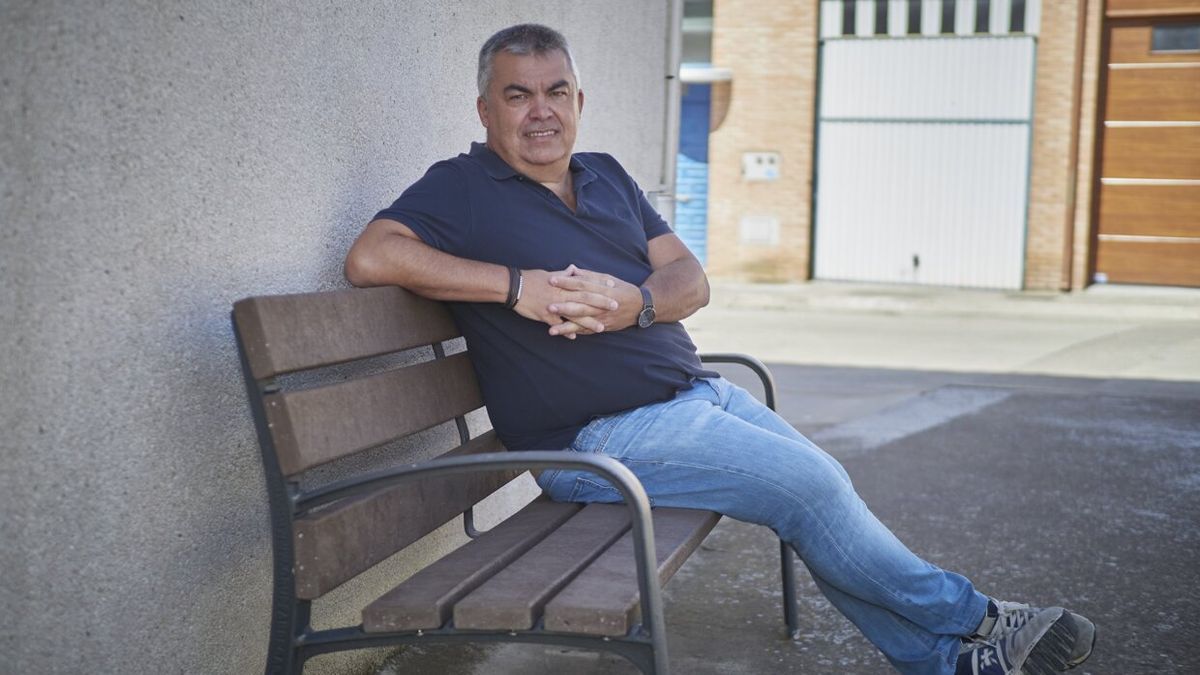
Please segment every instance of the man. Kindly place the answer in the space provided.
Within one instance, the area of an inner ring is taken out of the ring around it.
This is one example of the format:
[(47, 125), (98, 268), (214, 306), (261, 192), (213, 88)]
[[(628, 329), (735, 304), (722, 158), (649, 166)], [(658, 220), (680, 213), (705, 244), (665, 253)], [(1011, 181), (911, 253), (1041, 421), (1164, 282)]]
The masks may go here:
[[(400, 285), (426, 297), (447, 301), (467, 340), (494, 426), (509, 450), (548, 449), (608, 454), (635, 472), (655, 505), (706, 509), (771, 527), (798, 551), (821, 591), (904, 673), (1054, 673), (1079, 664), (1090, 655), (1094, 629), (1088, 620), (1059, 608), (1042, 609), (996, 601), (977, 592), (967, 579), (929, 564), (912, 553), (862, 504), (842, 466), (747, 393), (702, 367), (680, 321), (708, 303), (708, 286), (702, 267), (653, 209), (635, 183), (613, 158), (599, 153), (571, 154), (585, 98), (565, 39), (544, 26), (520, 25), (500, 31), (485, 43), (479, 57), (477, 108), (487, 144), (473, 144), (470, 153), (438, 163), (368, 225), (347, 256), (346, 277), (357, 286)], [(620, 500), (617, 490), (593, 475), (566, 470), (543, 471), (537, 482), (553, 499), (588, 502)]]

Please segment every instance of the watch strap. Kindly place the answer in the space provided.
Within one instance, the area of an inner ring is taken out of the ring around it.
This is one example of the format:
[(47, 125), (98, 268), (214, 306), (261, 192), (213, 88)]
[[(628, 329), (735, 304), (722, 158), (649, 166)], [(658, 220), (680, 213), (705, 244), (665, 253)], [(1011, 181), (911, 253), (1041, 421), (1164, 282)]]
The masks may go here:
[(637, 324), (639, 328), (648, 328), (655, 322), (656, 312), (654, 308), (652, 296), (647, 288), (640, 286), (639, 289), (642, 295), (643, 301), (643, 306), (637, 317)]

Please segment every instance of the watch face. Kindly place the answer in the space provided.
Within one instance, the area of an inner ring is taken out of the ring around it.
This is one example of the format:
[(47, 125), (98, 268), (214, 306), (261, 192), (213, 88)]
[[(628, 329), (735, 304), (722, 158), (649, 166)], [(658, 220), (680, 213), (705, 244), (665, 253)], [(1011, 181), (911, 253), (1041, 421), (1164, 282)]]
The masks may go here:
[(638, 316), (638, 326), (645, 329), (654, 323), (656, 315), (653, 307), (645, 307)]

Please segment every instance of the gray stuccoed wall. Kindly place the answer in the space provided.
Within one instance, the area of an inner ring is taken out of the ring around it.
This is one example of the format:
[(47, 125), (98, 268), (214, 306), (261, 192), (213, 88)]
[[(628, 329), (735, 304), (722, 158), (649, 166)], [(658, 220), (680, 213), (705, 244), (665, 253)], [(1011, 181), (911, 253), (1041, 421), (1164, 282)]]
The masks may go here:
[[(294, 3), (289, 7), (229, 2), (44, 2), (17, 0), (0, 5), (0, 268), (3, 274), (2, 387), (1, 568), (3, 673), (252, 673), (262, 669), (270, 595), (268, 525), (262, 475), (228, 319), (231, 302), (247, 295), (340, 288), (343, 254), (368, 218), (434, 162), (483, 139), (474, 110), (474, 56), (485, 37), (504, 25), (533, 19), (560, 28), (574, 44), (587, 98), (579, 149), (601, 149), (617, 155), (648, 190), (658, 184), (663, 140), (666, 3), (625, 0), (585, 3), (551, 1)], [(352, 620), (359, 600), (383, 590), (387, 574), (403, 574), (412, 561), (405, 559), (315, 610)], [(418, 557), (435, 555), (462, 536), (451, 526), (436, 534)], [(320, 657), (313, 672), (353, 671), (344, 658)], [(446, 439), (437, 431), (409, 451), (417, 453)], [(499, 504), (498, 511), (530, 493), (527, 483)]]

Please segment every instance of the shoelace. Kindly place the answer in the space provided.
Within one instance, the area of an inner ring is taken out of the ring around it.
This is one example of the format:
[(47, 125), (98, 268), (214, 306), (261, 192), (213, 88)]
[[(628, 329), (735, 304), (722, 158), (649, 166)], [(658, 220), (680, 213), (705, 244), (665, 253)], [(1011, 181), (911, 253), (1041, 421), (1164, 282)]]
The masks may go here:
[(997, 601), (996, 603), (999, 610), (999, 615), (989, 637), (990, 642), (1014, 631), (1027, 623), (1036, 612), (1030, 605), (1015, 602)]
[(985, 645), (994, 644), (1006, 635), (1010, 634), (1027, 623), (1037, 610), (1024, 603), (993, 600), (998, 611), (995, 623), (988, 635), (975, 638), (967, 637), (962, 638), (963, 643), (960, 647), (960, 654), (977, 649)]

